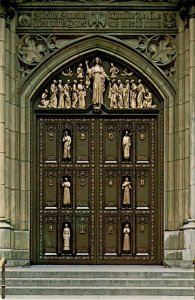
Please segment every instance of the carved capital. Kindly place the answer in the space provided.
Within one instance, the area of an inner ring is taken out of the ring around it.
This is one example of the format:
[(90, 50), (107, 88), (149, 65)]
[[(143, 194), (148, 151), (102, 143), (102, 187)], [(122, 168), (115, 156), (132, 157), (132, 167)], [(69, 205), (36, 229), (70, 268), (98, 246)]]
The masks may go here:
[(192, 8), (195, 7), (194, 0), (179, 0), (178, 2), (178, 6), (180, 17), (185, 21), (191, 18), (195, 18), (195, 9)]
[(15, 16), (16, 0), (0, 0), (0, 17), (4, 17), (9, 16), (7, 17), (13, 18)]

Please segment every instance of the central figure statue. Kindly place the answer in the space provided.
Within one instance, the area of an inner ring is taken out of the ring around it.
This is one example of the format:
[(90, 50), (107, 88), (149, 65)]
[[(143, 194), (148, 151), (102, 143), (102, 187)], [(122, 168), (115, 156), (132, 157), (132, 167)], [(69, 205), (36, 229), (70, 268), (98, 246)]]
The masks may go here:
[(93, 103), (98, 105), (99, 107), (102, 103), (103, 105), (103, 94), (105, 90), (105, 80), (106, 78), (109, 79), (105, 72), (103, 67), (101, 63), (101, 59), (98, 57), (96, 57), (93, 62), (93, 66), (90, 68), (89, 68), (87, 59), (85, 62), (86, 64), (87, 71), (89, 78), (92, 78), (93, 82), (93, 96), (92, 101)]

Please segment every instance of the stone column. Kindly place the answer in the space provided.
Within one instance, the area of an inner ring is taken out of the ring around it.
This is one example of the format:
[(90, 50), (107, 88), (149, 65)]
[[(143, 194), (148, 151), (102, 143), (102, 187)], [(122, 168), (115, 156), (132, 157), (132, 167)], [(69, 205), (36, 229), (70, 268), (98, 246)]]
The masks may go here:
[(5, 63), (6, 59), (5, 50), (6, 44), (5, 40), (6, 30), (6, 23), (5, 19), (6, 15), (4, 6), (2, 4), (0, 0), (0, 79), (1, 77), (0, 84), (0, 104), (1, 102), (0, 109), (0, 142), (1, 140), (0, 147), (0, 170), (1, 168), (0, 177), (0, 220), (1, 220), (0, 224), (0, 228), (6, 228), (7, 226), (5, 214), (6, 209), (5, 196)]
[(191, 177), (190, 184), (190, 203), (191, 201), (190, 210), (190, 219), (188, 220), (192, 227), (195, 229), (195, 5), (190, 8), (189, 15), (189, 47), (190, 45), (189, 54), (190, 61), (189, 64), (189, 69), (190, 77), (189, 81), (190, 89), (190, 129), (190, 138), (191, 136), (190, 145), (191, 145), (190, 150), (190, 179)]

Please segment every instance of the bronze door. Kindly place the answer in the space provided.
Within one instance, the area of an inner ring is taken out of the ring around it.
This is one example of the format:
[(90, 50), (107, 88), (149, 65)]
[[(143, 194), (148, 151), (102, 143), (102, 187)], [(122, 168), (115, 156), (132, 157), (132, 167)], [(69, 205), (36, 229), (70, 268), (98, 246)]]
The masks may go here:
[(31, 155), (36, 164), (33, 168), (34, 189), (32, 188), (32, 263), (77, 264), (160, 264), (162, 260), (162, 187), (160, 183), (162, 172), (163, 163), (158, 153), (162, 143), (158, 115), (148, 116), (118, 116), (96, 115), (83, 118), (71, 116), (65, 118), (59, 117), (37, 116), (36, 139), (36, 151)]

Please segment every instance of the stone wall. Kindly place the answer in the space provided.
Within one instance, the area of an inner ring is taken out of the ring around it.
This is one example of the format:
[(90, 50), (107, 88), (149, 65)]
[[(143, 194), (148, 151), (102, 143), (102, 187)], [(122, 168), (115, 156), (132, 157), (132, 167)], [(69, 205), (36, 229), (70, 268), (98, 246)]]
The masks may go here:
[(111, 1), (93, 2), (93, 6), (87, 1), (64, 1), (60, 3), (56, 1), (43, 2), (33, 1), (7, 1), (6, 5), (0, 0), (0, 79), (0, 97), (2, 105), (0, 111), (0, 133), (1, 137), (0, 150), (0, 220), (1, 254), (9, 259), (10, 264), (24, 264), (30, 260), (30, 193), (31, 189), (30, 172), (30, 122), (31, 118), (30, 103), (45, 80), (66, 62), (93, 47), (120, 55), (125, 59), (136, 65), (137, 69), (144, 74), (155, 88), (159, 90), (164, 101), (164, 153), (165, 157), (164, 184), (165, 260), (170, 264), (189, 265), (194, 257), (195, 247), (194, 231), (195, 227), (195, 201), (194, 196), (195, 178), (194, 169), (195, 151), (194, 133), (195, 95), (195, 9), (191, 1), (179, 2), (178, 6), (173, 1), (164, 2), (151, 2), (141, 1), (136, 4), (131, 1), (127, 3)]

